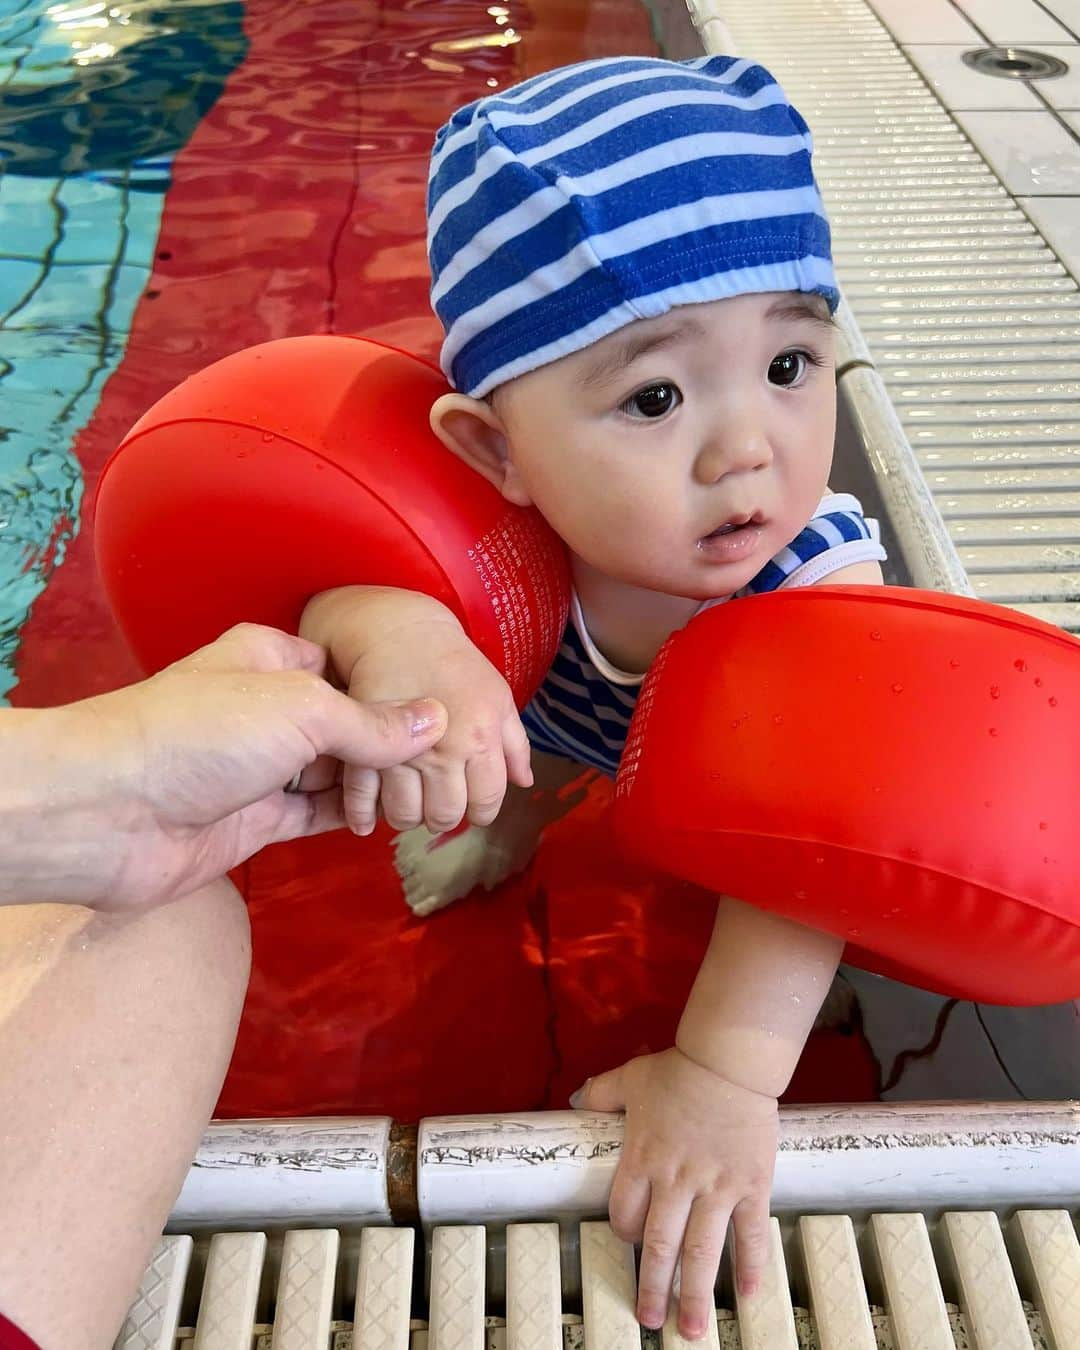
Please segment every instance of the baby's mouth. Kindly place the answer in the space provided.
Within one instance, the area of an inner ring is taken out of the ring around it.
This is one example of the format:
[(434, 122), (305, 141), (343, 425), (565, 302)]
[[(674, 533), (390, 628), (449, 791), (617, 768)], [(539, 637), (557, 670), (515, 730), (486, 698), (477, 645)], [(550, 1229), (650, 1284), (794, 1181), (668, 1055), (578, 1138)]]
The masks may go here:
[(734, 517), (701, 538), (701, 543), (705, 543), (711, 540), (719, 538), (744, 530), (750, 526), (759, 526), (762, 522), (760, 511), (750, 514), (742, 514)]

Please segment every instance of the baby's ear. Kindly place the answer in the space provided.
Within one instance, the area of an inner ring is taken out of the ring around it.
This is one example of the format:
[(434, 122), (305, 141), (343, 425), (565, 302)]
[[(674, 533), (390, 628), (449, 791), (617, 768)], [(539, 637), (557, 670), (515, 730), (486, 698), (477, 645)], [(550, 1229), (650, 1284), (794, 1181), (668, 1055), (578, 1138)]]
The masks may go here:
[(500, 493), (512, 501), (518, 501), (519, 493), (515, 486), (516, 476), (509, 461), (507, 439), (503, 423), (491, 405), (484, 401), (454, 392), (440, 396), (431, 407), (430, 424), (434, 433), (446, 447), (495, 486)]

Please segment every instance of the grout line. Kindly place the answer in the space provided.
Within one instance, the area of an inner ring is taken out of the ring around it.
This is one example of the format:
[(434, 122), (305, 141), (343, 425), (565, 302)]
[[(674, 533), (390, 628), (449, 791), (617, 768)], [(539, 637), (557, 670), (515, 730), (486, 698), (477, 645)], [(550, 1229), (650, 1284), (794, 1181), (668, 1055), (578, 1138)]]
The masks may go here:
[[(1059, 110), (1049, 103), (1038, 87), (1040, 81), (1023, 81), (1027, 88), (1034, 92), (1046, 111), (1050, 112), (1057, 122), (1076, 143), (1080, 148), (1080, 134), (1067, 122), (1060, 115)], [(986, 46), (995, 48), (1001, 45), (990, 38), (969, 13), (962, 8), (955, 0), (947, 0), (953, 9), (976, 31), (983, 40)], [(956, 121), (955, 112), (944, 100), (936, 90), (932, 90), (949, 112), (951, 117)], [(1066, 27), (1051, 10), (1047, 10), (1050, 17), (1064, 28)], [(914, 65), (911, 58), (905, 50), (905, 56)], [(1047, 43), (1041, 45), (1052, 46), (1061, 44)], [(987, 75), (986, 79), (992, 79), (997, 77)], [(1036, 45), (1029, 50), (1039, 50)], [(1016, 110), (1002, 109), (1001, 111), (1018, 111)], [(970, 110), (974, 111), (996, 111), (994, 110)], [(1067, 30), (1072, 36), (1072, 29)], [(1034, 1), (1040, 4), (1040, 0)], [(1046, 9), (1045, 5), (1040, 6)]]
[[(4, 41), (5, 47), (16, 52), (9, 74), (3, 83), (5, 86), (14, 82), (16, 77), (21, 71), (25, 60), (34, 50), (34, 40), (30, 37), (39, 25), (42, 16), (40, 12), (30, 15), (30, 25), (17, 34), (8, 34)], [(5, 18), (14, 19), (24, 15), (33, 4), (33, 0), (23, 0), (22, 4)], [(25, 47), (14, 47), (14, 42), (25, 37), (30, 39)]]
[[(1080, 35), (1071, 28), (1068, 22), (1055, 12), (1042, 0), (1034, 0), (1034, 3), (1048, 15), (1051, 19), (1068, 32), (1073, 41), (1080, 43)], [(1047, 46), (1057, 45), (1061, 44), (1046, 43)]]

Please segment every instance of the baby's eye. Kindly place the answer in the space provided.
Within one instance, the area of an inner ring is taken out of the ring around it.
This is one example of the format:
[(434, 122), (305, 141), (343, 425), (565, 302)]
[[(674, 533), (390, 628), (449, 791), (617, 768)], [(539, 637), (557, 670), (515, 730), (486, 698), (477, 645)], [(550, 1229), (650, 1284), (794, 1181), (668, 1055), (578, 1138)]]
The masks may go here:
[(797, 384), (809, 364), (819, 364), (808, 352), (795, 350), (782, 353), (774, 358), (769, 367), (768, 376), (770, 382), (781, 387), (789, 387)]
[(644, 387), (636, 392), (619, 407), (621, 411), (633, 417), (656, 419), (662, 417), (682, 401), (682, 396), (677, 386), (667, 382), (657, 382)]

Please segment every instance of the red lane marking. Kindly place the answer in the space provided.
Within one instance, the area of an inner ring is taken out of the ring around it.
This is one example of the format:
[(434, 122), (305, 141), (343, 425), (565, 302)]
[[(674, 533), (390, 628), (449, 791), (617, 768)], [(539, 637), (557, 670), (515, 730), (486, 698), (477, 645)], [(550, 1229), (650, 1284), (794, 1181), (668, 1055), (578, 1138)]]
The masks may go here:
[[(605, 829), (606, 784), (596, 784), (584, 806), (551, 830), (531, 870), (491, 896), (473, 897), (432, 920), (414, 921), (405, 907), (383, 835), (374, 844), (342, 834), (269, 849), (237, 873), (254, 921), (254, 965), (249, 996), (219, 1113), (229, 1115), (384, 1111), (405, 1119), (432, 1113), (560, 1105), (587, 1075), (668, 1043), (707, 936), (711, 907), (687, 888), (645, 885), (621, 868)], [(512, 23), (525, 40), (517, 46), (446, 52), (432, 46), (496, 30), (472, 0), (404, 3), (247, 0), (248, 57), (176, 161), (149, 290), (137, 307), (126, 355), (75, 447), (86, 477), (88, 503), (105, 457), (144, 410), (182, 378), (228, 352), (270, 338), (320, 331), (359, 331), (433, 356), (439, 335), (428, 306), (422, 218), (426, 163), (433, 129), (461, 102), (554, 65), (584, 57), (655, 52), (646, 12), (635, 0), (509, 0)], [(62, 702), (126, 682), (137, 675), (107, 611), (94, 569), (86, 517), (24, 632), (15, 703)]]

